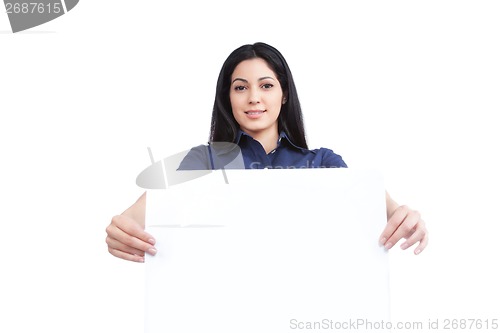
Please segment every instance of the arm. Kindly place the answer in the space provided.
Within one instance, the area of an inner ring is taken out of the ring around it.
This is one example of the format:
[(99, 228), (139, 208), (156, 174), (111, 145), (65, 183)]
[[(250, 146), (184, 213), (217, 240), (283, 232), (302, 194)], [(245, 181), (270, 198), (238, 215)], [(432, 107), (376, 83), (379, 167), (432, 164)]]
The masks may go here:
[(403, 238), (407, 240), (401, 244), (401, 248), (404, 250), (412, 246), (418, 242), (420, 244), (415, 248), (414, 253), (417, 254), (424, 250), (428, 242), (428, 232), (422, 219), (419, 212), (411, 209), (405, 205), (399, 206), (390, 196), (386, 191), (387, 224), (380, 238), (380, 243), (388, 249), (392, 248), (397, 242)]
[(106, 229), (107, 236), (106, 241), (110, 253), (115, 256), (122, 259), (138, 262), (144, 262), (144, 257), (145, 251), (153, 255), (157, 253), (154, 247), (155, 241), (153, 237), (144, 231), (145, 225), (145, 216), (146, 194), (145, 192), (135, 203), (121, 214), (113, 217), (110, 224)]

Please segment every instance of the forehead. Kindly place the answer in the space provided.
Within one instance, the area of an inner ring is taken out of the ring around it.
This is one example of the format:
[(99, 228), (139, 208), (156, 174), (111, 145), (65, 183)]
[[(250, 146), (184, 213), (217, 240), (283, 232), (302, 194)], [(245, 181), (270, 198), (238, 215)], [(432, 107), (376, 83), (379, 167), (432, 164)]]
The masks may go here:
[(233, 79), (237, 77), (246, 78), (259, 78), (265, 76), (276, 77), (276, 75), (269, 65), (264, 59), (260, 58), (252, 58), (254, 59), (245, 60), (239, 63), (235, 68), (232, 75)]

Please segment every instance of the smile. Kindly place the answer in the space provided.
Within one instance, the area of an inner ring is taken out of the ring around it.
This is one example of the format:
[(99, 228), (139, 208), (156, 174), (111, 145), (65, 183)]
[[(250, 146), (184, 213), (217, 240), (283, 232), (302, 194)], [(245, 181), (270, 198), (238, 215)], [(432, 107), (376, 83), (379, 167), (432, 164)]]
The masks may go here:
[(267, 111), (263, 110), (249, 110), (244, 112), (249, 119), (258, 119)]
[(261, 114), (265, 112), (265, 110), (251, 110), (243, 112), (248, 115), (257, 115)]

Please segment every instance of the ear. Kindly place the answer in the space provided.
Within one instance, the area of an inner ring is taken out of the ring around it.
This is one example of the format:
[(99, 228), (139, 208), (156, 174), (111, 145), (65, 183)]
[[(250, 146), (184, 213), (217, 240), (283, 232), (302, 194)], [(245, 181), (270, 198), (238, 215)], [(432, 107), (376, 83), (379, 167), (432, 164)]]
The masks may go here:
[(283, 92), (282, 99), (282, 103), (283, 105), (286, 104), (286, 103), (288, 99), (288, 91), (284, 90)]

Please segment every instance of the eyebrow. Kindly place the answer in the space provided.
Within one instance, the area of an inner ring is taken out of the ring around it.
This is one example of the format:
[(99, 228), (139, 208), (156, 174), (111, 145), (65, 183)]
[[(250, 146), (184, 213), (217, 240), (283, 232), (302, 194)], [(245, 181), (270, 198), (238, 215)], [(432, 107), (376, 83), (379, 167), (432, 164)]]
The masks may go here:
[[(234, 83), (236, 81), (242, 81), (246, 83), (248, 83), (248, 80), (241, 78), (236, 78), (230, 83)], [(260, 81), (267, 79), (276, 80), (272, 77), (266, 76), (267, 77), (262, 77), (257, 80)]]

